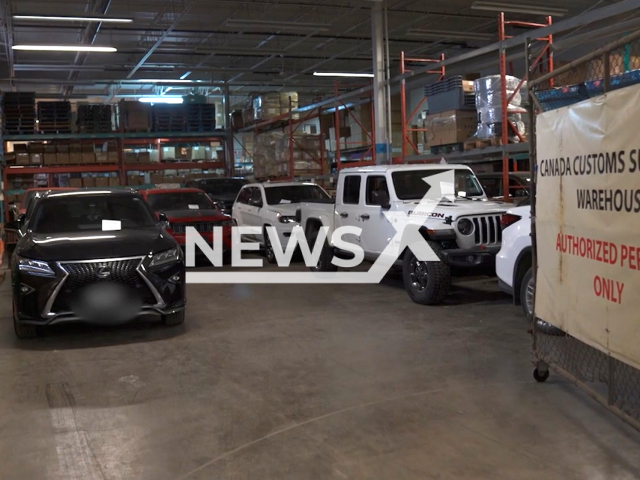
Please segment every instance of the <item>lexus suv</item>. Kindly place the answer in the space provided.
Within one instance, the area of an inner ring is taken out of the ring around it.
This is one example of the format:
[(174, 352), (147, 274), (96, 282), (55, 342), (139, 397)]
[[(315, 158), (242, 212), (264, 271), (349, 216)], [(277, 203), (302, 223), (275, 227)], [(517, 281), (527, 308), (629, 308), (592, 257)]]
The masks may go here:
[(38, 201), (31, 215), (23, 220), (24, 224), (13, 226), (22, 235), (11, 258), (13, 297), (13, 318), (16, 335), (20, 338), (36, 337), (39, 327), (73, 321), (107, 325), (123, 324), (147, 314), (160, 316), (166, 325), (177, 325), (183, 323), (185, 316), (185, 267), (182, 252), (175, 240), (163, 229), (167, 217), (157, 218), (141, 195), (131, 190), (113, 191), (81, 191), (60, 193), (48, 192)]

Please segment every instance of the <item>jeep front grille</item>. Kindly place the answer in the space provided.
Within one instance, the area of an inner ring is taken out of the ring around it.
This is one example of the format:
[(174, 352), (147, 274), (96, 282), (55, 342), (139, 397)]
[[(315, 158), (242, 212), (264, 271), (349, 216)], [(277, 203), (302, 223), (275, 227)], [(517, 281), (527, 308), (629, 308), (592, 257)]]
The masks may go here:
[[(76, 293), (81, 289), (87, 286), (101, 282), (112, 282), (127, 286), (139, 293), (145, 305), (154, 305), (158, 302), (138, 271), (142, 257), (112, 260), (76, 262), (60, 262), (59, 266), (68, 274), (53, 304), (51, 311), (57, 313), (70, 311), (70, 303)], [(109, 275), (104, 278), (100, 278), (99, 271), (102, 267), (108, 269)]]
[(223, 222), (195, 222), (191, 223), (172, 223), (171, 228), (174, 233), (182, 234), (186, 233), (186, 227), (190, 226), (196, 229), (199, 233), (208, 233), (213, 232), (214, 227), (218, 226), (222, 226)]
[(501, 244), (502, 238), (501, 219), (501, 215), (490, 215), (486, 216), (471, 217), (471, 219), (474, 225), (475, 245), (497, 245)]

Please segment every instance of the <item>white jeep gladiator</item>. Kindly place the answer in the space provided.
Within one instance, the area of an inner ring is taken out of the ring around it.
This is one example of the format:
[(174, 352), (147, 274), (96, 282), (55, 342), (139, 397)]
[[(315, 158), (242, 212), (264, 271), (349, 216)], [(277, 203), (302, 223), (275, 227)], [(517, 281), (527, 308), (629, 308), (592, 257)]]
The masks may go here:
[(465, 165), (414, 165), (380, 166), (344, 169), (339, 173), (335, 202), (303, 202), (297, 213), (297, 219), (310, 241), (318, 237), (318, 231), (324, 226), (327, 230), (327, 241), (314, 271), (336, 271), (338, 267), (333, 262), (333, 256), (349, 258), (349, 254), (339, 250), (331, 243), (333, 232), (338, 228), (348, 226), (361, 228), (360, 236), (350, 235), (345, 241), (359, 245), (365, 251), (365, 260), (374, 262), (396, 235), (396, 229), (387, 219), (386, 212), (400, 212), (410, 216), (431, 187), (423, 179), (453, 170), (455, 179), (454, 192), (441, 200), (422, 225), (420, 232), (441, 261), (419, 261), (410, 249), (405, 249), (396, 263), (402, 266), (405, 287), (411, 299), (419, 304), (430, 305), (442, 303), (449, 292), (452, 273), (475, 271), (484, 273), (495, 268), (495, 257), (501, 246), (501, 215), (507, 210), (504, 204), (489, 201), (473, 171)]

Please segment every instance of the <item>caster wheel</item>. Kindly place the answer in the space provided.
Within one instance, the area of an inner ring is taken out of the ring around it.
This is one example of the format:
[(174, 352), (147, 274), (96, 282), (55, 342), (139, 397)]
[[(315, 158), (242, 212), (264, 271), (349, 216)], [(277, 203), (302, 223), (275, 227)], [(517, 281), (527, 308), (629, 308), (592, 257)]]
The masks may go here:
[(549, 370), (546, 371), (542, 373), (536, 368), (533, 372), (533, 376), (536, 381), (540, 383), (542, 383), (546, 381), (549, 377)]

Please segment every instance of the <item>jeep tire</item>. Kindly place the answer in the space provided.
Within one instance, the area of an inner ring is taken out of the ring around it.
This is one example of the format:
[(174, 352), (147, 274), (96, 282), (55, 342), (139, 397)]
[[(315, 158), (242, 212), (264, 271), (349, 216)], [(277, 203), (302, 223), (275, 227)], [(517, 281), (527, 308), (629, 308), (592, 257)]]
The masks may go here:
[[(449, 292), (451, 284), (451, 274), (449, 266), (441, 261), (434, 261), (420, 262), (415, 256), (411, 250), (407, 248), (403, 260), (403, 277), (405, 289), (412, 300), (416, 303), (424, 305), (437, 305), (442, 303), (447, 296)], [(442, 249), (439, 244), (428, 240), (429, 245), (438, 256), (441, 257), (440, 253)]]

